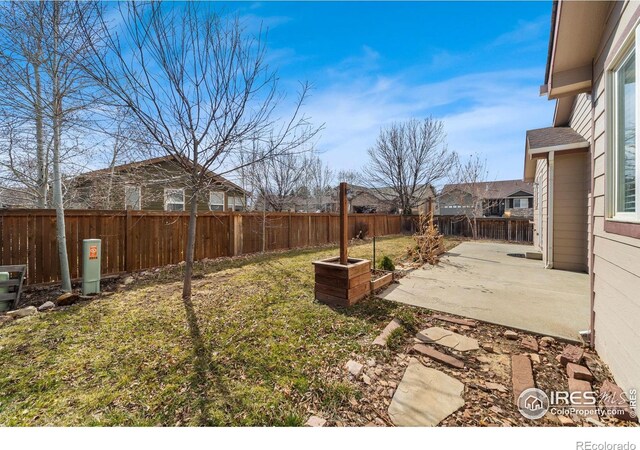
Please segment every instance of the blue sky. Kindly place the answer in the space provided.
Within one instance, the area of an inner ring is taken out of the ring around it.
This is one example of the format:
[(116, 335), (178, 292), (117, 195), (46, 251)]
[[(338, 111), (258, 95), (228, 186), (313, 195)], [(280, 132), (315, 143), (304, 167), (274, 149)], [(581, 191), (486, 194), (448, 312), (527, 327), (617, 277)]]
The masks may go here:
[(366, 162), (366, 149), (374, 143), (380, 127), (393, 121), (432, 115), (444, 121), (450, 148), (462, 154), (481, 153), (488, 159), (492, 179), (522, 178), (525, 129), (550, 126), (554, 103), (538, 96), (538, 87), (543, 81), (550, 24), (551, 2), (271, 2), (253, 3), (224, 3), (226, 11), (237, 12), (248, 29), (255, 31), (261, 24), (268, 29), (269, 62), (278, 69), (283, 88), (294, 90), (297, 81), (308, 81), (315, 87), (305, 109), (316, 123), (324, 122), (326, 127), (317, 145), (323, 159), (335, 169), (357, 169)]

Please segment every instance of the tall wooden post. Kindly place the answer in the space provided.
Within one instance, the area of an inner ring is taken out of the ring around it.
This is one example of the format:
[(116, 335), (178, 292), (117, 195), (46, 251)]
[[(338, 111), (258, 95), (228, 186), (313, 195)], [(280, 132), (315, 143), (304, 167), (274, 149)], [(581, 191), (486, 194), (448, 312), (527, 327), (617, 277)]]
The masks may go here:
[(340, 185), (340, 264), (347, 265), (348, 261), (348, 215), (347, 192), (347, 182), (341, 182)]

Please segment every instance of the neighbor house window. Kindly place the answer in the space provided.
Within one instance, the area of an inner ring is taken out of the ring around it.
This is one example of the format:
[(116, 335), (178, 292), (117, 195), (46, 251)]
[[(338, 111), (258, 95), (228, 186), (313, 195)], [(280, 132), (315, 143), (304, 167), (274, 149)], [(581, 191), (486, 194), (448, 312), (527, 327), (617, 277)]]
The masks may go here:
[(512, 199), (512, 208), (516, 209), (520, 209), (529, 208), (529, 199), (527, 198), (514, 198), (516, 199)]
[(241, 194), (229, 194), (228, 197), (228, 206), (231, 210), (236, 211), (243, 211), (245, 208), (245, 200), (243, 195)]
[(212, 211), (224, 211), (224, 191), (210, 191), (209, 200), (209, 209)]
[(135, 186), (125, 185), (125, 209), (127, 210), (131, 209), (132, 210), (141, 210), (141, 190), (140, 186)]
[(185, 207), (185, 196), (184, 189), (170, 189), (166, 188), (164, 191), (165, 209), (167, 211), (184, 211)]
[(611, 119), (610, 124), (611, 130), (610, 147), (611, 145), (610, 171), (612, 175), (609, 180), (610, 184), (609, 215), (615, 219), (631, 221), (640, 221), (640, 213), (636, 189), (637, 181), (640, 176), (640, 159), (638, 154), (637, 135), (638, 128), (637, 119), (637, 106), (636, 74), (638, 67), (636, 55), (637, 42), (621, 58), (610, 74), (610, 86), (612, 90)]

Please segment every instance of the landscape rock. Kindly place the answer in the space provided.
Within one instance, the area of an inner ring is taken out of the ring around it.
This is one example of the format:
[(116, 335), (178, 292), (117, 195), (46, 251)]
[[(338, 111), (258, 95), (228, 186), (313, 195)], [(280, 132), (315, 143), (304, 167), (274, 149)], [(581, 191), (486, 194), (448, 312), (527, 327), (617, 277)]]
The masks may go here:
[(464, 362), (452, 356), (446, 354), (439, 351), (434, 348), (424, 344), (417, 344), (413, 346), (413, 350), (436, 361), (437, 361), (455, 368), (461, 369), (464, 368)]
[(543, 347), (547, 347), (555, 342), (555, 340), (554, 338), (549, 336), (545, 336), (540, 339), (540, 346)]
[(485, 385), (488, 389), (493, 390), (495, 390), (501, 392), (508, 392), (508, 388), (505, 386), (501, 384), (492, 382), (486, 382)]
[(305, 422), (305, 426), (312, 427), (324, 427), (326, 423), (326, 420), (320, 417), (316, 416), (310, 416), (306, 423)]
[(41, 312), (49, 310), (55, 307), (55, 303), (52, 302), (52, 301), (48, 301), (38, 307), (37, 309)]
[(514, 400), (516, 406), (520, 395), (524, 390), (535, 387), (531, 363), (530, 358), (526, 355), (513, 355), (511, 359), (512, 365), (512, 381)]
[(463, 383), (437, 370), (423, 366), (417, 359), (411, 358), (409, 364), (389, 406), (388, 413), (391, 420), (396, 426), (436, 426), (447, 417), (465, 405), (465, 401), (462, 397), (464, 389)]
[(124, 278), (123, 283), (124, 285), (128, 285), (132, 284), (135, 280), (132, 276), (126, 276), (128, 277)]
[(473, 328), (477, 327), (477, 322), (473, 320), (467, 319), (458, 318), (442, 315), (435, 315), (431, 318), (452, 323), (468, 327)]
[(363, 382), (368, 385), (371, 385), (371, 379), (367, 374), (363, 374), (362, 377)]
[(567, 363), (566, 367), (566, 371), (569, 378), (574, 378), (580, 380), (593, 381), (593, 376), (587, 367), (572, 363)]
[(59, 296), (55, 302), (57, 306), (68, 306), (73, 304), (77, 302), (79, 298), (79, 295), (75, 293), (71, 292), (66, 292)]
[(388, 338), (391, 333), (396, 329), (402, 326), (401, 322), (395, 317), (384, 329), (380, 335), (376, 337), (376, 338), (373, 342), (374, 345), (385, 346)]
[(560, 356), (560, 362), (562, 365), (566, 365), (569, 363), (580, 364), (584, 355), (584, 350), (578, 346), (572, 345), (567, 345), (563, 350)]
[(490, 353), (492, 353), (494, 352), (494, 348), (492, 344), (488, 343), (482, 343), (481, 346), (482, 349)]
[(363, 365), (353, 360), (349, 360), (345, 365), (345, 367), (349, 372), (352, 375), (357, 378), (362, 373), (363, 369)]
[(23, 308), (7, 312), (6, 316), (17, 319), (37, 314), (38, 312), (37, 308), (33, 306), (28, 306)]
[(583, 395), (587, 392), (591, 392), (592, 390), (591, 384), (587, 381), (573, 378), (568, 379), (569, 390), (571, 394), (571, 402), (574, 407), (579, 410), (583, 410), (584, 412), (580, 414), (580, 417), (598, 419), (597, 413), (594, 411), (595, 406), (588, 405), (588, 399)]
[(538, 343), (535, 337), (531, 336), (524, 336), (521, 342), (521, 346), (528, 350), (538, 353), (539, 349)]
[(2, 325), (6, 323), (11, 322), (15, 319), (14, 318), (5, 314), (1, 315), (0, 316), (0, 325)]
[(617, 412), (611, 415), (621, 420), (636, 422), (638, 421), (636, 412), (631, 409), (627, 401), (626, 396), (621, 388), (615, 384), (605, 379), (600, 389), (600, 396), (606, 409)]
[(462, 352), (479, 349), (478, 340), (464, 336), (439, 327), (431, 327), (418, 333), (416, 337), (425, 343), (432, 344), (437, 344)]
[(570, 418), (566, 416), (562, 415), (557, 415), (556, 417), (562, 426), (575, 426), (575, 422)]
[(507, 330), (503, 334), (506, 339), (513, 340), (517, 340), (519, 336), (517, 335), (519, 334), (512, 330)]
[(533, 363), (539, 364), (541, 363), (541, 359), (539, 354), (535, 353), (531, 353), (533, 354), (529, 354), (529, 356)]

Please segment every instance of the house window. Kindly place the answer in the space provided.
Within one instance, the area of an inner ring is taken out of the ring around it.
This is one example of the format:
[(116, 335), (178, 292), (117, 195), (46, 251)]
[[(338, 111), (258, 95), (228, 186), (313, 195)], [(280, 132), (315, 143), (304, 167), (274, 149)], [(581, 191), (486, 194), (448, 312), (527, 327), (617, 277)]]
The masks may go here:
[(140, 186), (136, 186), (126, 185), (125, 188), (125, 209), (127, 210), (131, 209), (132, 210), (141, 210), (141, 190)]
[(224, 211), (224, 191), (210, 191), (209, 198), (209, 209), (212, 211)]
[(165, 211), (184, 211), (185, 207), (185, 196), (184, 189), (174, 189), (164, 188), (164, 195)]
[(637, 107), (636, 73), (638, 68), (638, 63), (636, 57), (636, 47), (639, 43), (635, 43), (622, 57), (619, 62), (610, 73), (610, 87), (612, 91), (611, 119), (609, 123), (610, 127), (610, 165), (609, 170), (612, 175), (609, 179), (609, 217), (625, 221), (640, 221), (640, 211), (636, 191), (637, 180), (640, 176), (640, 158), (638, 154), (637, 136), (638, 124), (636, 119), (638, 114)]
[(527, 198), (514, 198), (516, 199), (512, 199), (513, 204), (512, 208), (516, 209), (520, 209), (529, 208), (529, 199)]
[(229, 194), (228, 197), (228, 208), (234, 211), (243, 211), (245, 208), (245, 200), (243, 195), (241, 194)]

